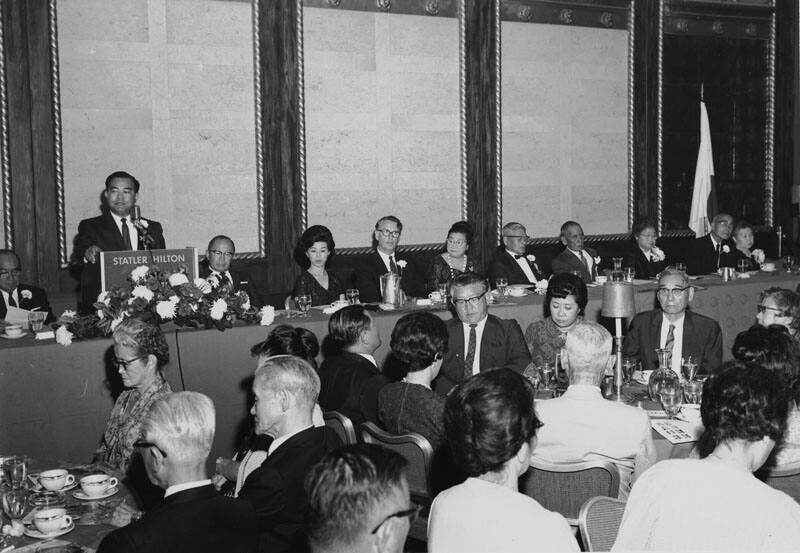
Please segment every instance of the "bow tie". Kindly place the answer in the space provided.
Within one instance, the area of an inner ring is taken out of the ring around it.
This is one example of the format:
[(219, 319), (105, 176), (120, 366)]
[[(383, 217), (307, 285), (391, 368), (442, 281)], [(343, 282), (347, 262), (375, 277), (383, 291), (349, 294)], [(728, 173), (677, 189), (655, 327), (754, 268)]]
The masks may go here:
[(516, 255), (515, 253), (514, 258), (518, 260), (519, 259), (521, 259), (525, 257), (525, 255)]

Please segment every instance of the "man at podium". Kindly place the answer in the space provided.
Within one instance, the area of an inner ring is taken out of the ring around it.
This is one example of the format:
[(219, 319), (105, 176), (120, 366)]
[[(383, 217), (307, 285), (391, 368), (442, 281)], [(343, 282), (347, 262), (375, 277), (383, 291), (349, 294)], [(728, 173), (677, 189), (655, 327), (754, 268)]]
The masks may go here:
[(106, 204), (103, 215), (80, 221), (75, 244), (75, 258), (83, 262), (84, 266), (81, 275), (81, 299), (79, 310), (83, 313), (93, 312), (93, 305), (100, 291), (100, 251), (110, 251), (164, 249), (165, 243), (161, 223), (140, 217), (136, 205), (140, 184), (136, 178), (124, 171), (116, 171), (106, 178), (103, 196)]

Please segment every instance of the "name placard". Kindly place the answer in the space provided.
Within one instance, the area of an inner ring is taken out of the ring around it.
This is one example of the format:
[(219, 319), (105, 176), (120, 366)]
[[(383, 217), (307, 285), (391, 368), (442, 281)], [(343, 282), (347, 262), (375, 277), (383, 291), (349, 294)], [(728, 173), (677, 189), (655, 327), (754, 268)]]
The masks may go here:
[(168, 273), (177, 272), (182, 269), (186, 270), (187, 277), (191, 281), (198, 276), (198, 252), (196, 248), (185, 248), (181, 249), (170, 249), (127, 251), (120, 251), (100, 252), (101, 284), (101, 290), (108, 290), (115, 285), (122, 287), (126, 287), (130, 285), (128, 278), (132, 270), (141, 265), (158, 266), (162, 272)]

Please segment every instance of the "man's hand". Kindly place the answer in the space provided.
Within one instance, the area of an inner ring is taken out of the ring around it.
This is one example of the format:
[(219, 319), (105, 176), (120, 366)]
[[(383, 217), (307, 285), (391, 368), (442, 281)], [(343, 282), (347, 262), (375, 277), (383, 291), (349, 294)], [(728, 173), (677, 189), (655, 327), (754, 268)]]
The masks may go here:
[(84, 262), (95, 264), (97, 258), (97, 254), (103, 250), (97, 245), (92, 245), (85, 251), (84, 256)]

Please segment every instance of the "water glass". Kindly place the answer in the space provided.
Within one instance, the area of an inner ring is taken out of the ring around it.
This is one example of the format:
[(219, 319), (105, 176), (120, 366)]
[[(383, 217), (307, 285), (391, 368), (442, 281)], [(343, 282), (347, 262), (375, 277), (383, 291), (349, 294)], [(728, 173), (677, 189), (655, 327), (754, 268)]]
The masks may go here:
[(545, 363), (537, 368), (538, 372), (540, 373), (541, 389), (544, 390), (551, 390), (554, 373), (554, 366), (548, 363)]
[(682, 392), (679, 386), (673, 385), (667, 385), (662, 387), (660, 393), (660, 399), (663, 409), (670, 419), (672, 419), (680, 412), (682, 401)]
[(613, 271), (617, 272), (622, 270), (623, 257), (613, 257), (612, 259), (613, 267)]
[(31, 329), (35, 332), (41, 331), (44, 325), (44, 322), (47, 316), (47, 313), (39, 311), (31, 311), (28, 316), (29, 321)]
[(359, 302), (359, 289), (346, 289), (346, 297), (348, 301), (351, 305), (358, 304)]
[(501, 297), (505, 297), (508, 285), (508, 280), (504, 277), (498, 277), (495, 281), (497, 289), (501, 296)]
[(634, 282), (635, 274), (635, 268), (631, 267), (625, 267), (623, 270), (624, 278), (625, 282), (630, 283)]
[(686, 264), (682, 262), (680, 262), (675, 264), (675, 268), (677, 271), (686, 272)]
[(448, 290), (449, 286), (447, 282), (443, 283), (439, 283), (438, 286), (438, 290), (442, 299), (442, 303), (447, 303)]
[(27, 474), (27, 458), (20, 456), (5, 457), (2, 467), (6, 482), (8, 482), (12, 489), (19, 489), (24, 485)]
[(295, 300), (298, 308), (302, 313), (304, 317), (308, 317), (308, 312), (311, 306), (312, 299), (310, 295), (305, 294), (297, 296)]
[(686, 380), (691, 381), (695, 379), (699, 366), (695, 357), (696, 356), (689, 355), (682, 358), (681, 368), (683, 375)]
[(791, 255), (785, 255), (787, 256), (783, 256), (783, 265), (787, 272), (791, 272), (792, 269), (794, 265), (795, 261), (794, 257)]
[(19, 520), (23, 518), (28, 507), (28, 491), (25, 489), (11, 489), (13, 490), (6, 491), (3, 496), (3, 509), (7, 516), (12, 520)]
[(737, 269), (739, 273), (744, 273), (748, 271), (749, 265), (749, 261), (745, 259), (741, 259), (737, 261)]
[(624, 357), (622, 364), (622, 371), (623, 385), (631, 383), (633, 372), (635, 372), (637, 368), (638, 362), (636, 358), (628, 357)]
[(683, 392), (686, 403), (693, 404), (699, 404), (702, 402), (703, 382), (698, 380), (692, 380), (684, 383)]

